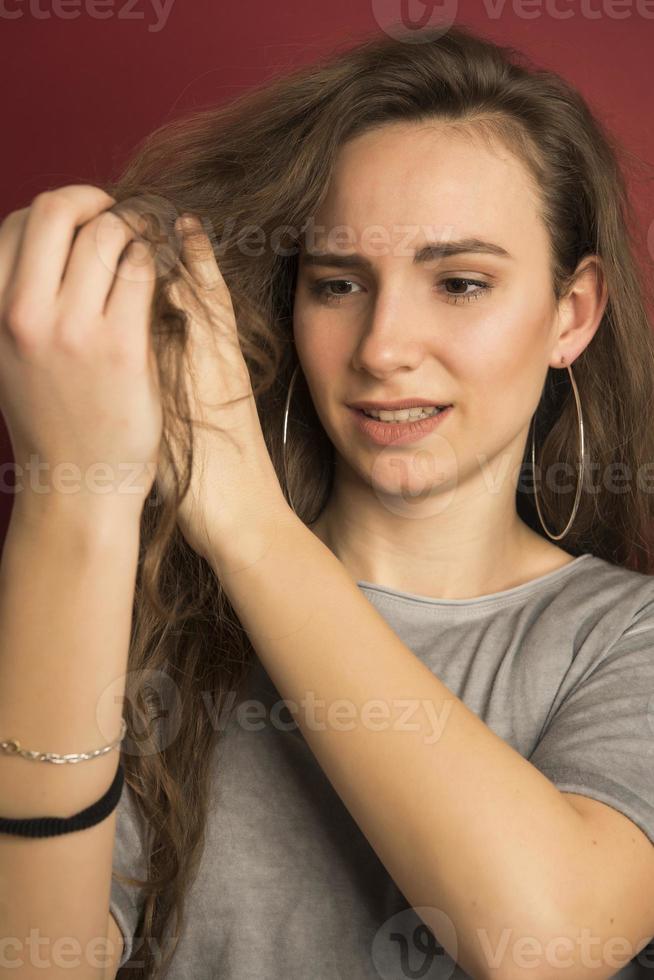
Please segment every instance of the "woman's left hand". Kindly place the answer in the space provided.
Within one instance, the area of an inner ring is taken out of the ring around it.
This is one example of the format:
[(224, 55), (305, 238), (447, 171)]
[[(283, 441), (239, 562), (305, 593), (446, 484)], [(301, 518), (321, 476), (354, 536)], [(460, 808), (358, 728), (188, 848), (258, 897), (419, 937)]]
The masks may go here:
[[(209, 323), (181, 279), (170, 286), (168, 294), (173, 303), (187, 313), (189, 320), (188, 355), (185, 376), (194, 435), (194, 458), (190, 487), (178, 510), (178, 524), (186, 540), (197, 553), (215, 566), (224, 557), (239, 555), (238, 544), (248, 536), (255, 541), (254, 551), (265, 552), (265, 541), (258, 547), (258, 533), (265, 537), (278, 517), (293, 513), (285, 499), (264, 440), (247, 366), (242, 354), (231, 297), (217, 263), (214, 251), (198, 220), (194, 219), (194, 230), (183, 230), (182, 255), (185, 266), (195, 279), (211, 311)], [(165, 498), (172, 486), (169, 470), (170, 463), (162, 447), (157, 476), (157, 489)]]

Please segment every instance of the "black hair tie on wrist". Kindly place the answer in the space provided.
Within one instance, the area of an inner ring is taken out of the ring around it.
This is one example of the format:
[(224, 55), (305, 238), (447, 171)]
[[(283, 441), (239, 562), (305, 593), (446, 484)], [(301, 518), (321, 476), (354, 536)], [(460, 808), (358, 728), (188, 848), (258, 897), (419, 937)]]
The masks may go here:
[(51, 817), (41, 817), (12, 819), (0, 817), (0, 833), (5, 833), (29, 837), (46, 837), (64, 834), (87, 828), (98, 823), (111, 813), (120, 799), (124, 781), (124, 772), (120, 761), (119, 761), (115, 777), (111, 785), (103, 797), (83, 810), (69, 818)]

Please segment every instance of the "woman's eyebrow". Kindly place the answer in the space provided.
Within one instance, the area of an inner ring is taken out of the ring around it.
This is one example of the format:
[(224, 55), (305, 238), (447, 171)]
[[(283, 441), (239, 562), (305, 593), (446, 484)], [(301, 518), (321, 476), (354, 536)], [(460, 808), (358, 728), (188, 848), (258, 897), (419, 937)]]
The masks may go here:
[[(514, 256), (501, 246), (495, 243), (476, 238), (467, 238), (456, 241), (440, 242), (429, 242), (417, 249), (413, 258), (413, 265), (428, 263), (428, 262), (461, 254), (490, 254), (506, 259), (513, 260)], [(372, 262), (360, 253), (326, 252), (312, 251), (304, 249), (300, 254), (300, 264), (310, 266), (323, 266), (372, 269)]]

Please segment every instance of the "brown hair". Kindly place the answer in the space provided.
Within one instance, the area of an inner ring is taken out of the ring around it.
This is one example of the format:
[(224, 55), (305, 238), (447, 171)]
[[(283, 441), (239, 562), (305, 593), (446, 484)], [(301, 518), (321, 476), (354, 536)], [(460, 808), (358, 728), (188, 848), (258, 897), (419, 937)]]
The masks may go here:
[[(286, 490), (281, 443), (285, 395), (297, 360), (292, 339), (293, 296), (300, 234), (324, 197), (337, 152), (348, 138), (389, 122), (440, 119), (502, 141), (520, 158), (540, 192), (543, 218), (550, 235), (553, 295), (563, 297), (583, 256), (600, 255), (609, 297), (599, 329), (573, 365), (584, 415), (587, 454), (601, 476), (608, 467), (621, 467), (626, 484), (618, 494), (600, 480), (582, 494), (575, 522), (563, 542), (572, 556), (589, 552), (618, 565), (650, 574), (652, 498), (636, 480), (653, 458), (654, 343), (646, 311), (646, 279), (638, 267), (632, 235), (636, 225), (623, 174), (626, 157), (577, 91), (556, 74), (525, 64), (525, 55), (457, 26), (421, 32), (420, 43), (379, 34), (249, 92), (226, 105), (206, 109), (162, 127), (144, 140), (118, 180), (104, 188), (117, 199), (116, 212), (131, 206), (147, 215), (147, 237), (157, 244), (158, 279), (152, 306), (152, 328), (164, 396), (164, 441), (175, 437), (186, 461), (177, 479), (178, 499), (189, 486), (193, 438), (178, 374), (184, 350), (186, 315), (168, 300), (165, 287), (180, 275), (190, 281), (176, 251), (173, 221), (186, 210), (202, 217), (233, 300), (243, 352), (250, 371), (266, 443), (282, 487)], [(142, 750), (122, 753), (126, 781), (149, 834), (146, 855), (147, 879), (124, 879), (143, 887), (144, 908), (136, 935), (148, 940), (133, 953), (143, 964), (117, 976), (160, 976), (177, 947), (163, 938), (166, 929), (174, 940), (183, 930), (185, 897), (202, 855), (210, 785), (210, 760), (220, 734), (203, 707), (201, 692), (211, 691), (217, 711), (228, 710), (229, 693), (242, 689), (254, 652), (212, 569), (186, 543), (175, 523), (177, 500), (159, 500), (155, 486), (143, 509), (126, 698), (128, 730)], [(315, 521), (331, 494), (334, 449), (319, 420), (300, 371), (294, 391), (287, 447), (288, 486), (298, 515), (308, 525)], [(538, 467), (564, 460), (577, 474), (578, 422), (567, 372), (549, 370), (539, 406)], [(571, 509), (571, 497), (542, 490), (539, 495), (549, 528), (564, 528)], [(531, 489), (518, 484), (516, 502), (521, 519), (542, 535)], [(144, 681), (165, 676), (175, 687), (174, 709), (166, 718), (156, 707), (161, 695)], [(175, 726), (175, 737), (159, 743), (153, 724), (164, 719)], [(157, 969), (155, 949), (168, 950)], [(522, 466), (530, 472), (527, 445)], [(258, 228), (256, 248), (248, 238)]]

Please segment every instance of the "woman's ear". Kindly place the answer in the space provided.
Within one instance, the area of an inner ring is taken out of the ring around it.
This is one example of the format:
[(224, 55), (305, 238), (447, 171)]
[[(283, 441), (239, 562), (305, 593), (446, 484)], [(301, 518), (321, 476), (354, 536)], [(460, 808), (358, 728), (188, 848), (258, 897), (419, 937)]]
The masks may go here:
[(583, 258), (575, 272), (572, 283), (558, 305), (558, 337), (552, 350), (550, 363), (551, 367), (560, 367), (562, 356), (568, 364), (574, 362), (592, 340), (600, 324), (605, 311), (608, 299), (608, 291), (604, 274), (602, 261), (599, 256), (594, 255)]

